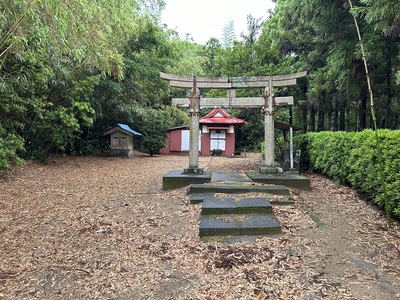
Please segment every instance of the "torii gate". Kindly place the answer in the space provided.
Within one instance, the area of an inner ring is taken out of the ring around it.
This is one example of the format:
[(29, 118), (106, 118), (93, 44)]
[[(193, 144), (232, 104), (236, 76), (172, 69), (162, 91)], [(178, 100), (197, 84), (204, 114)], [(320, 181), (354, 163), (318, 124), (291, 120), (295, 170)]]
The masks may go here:
[[(199, 132), (199, 116), (201, 108), (213, 108), (217, 107), (238, 108), (259, 108), (264, 112), (265, 118), (264, 122), (265, 138), (265, 164), (266, 168), (275, 169), (274, 136), (274, 106), (282, 106), (293, 105), (294, 101), (293, 96), (285, 97), (275, 97), (274, 92), (274, 87), (284, 87), (295, 86), (298, 78), (306, 77), (307, 71), (297, 73), (285, 75), (246, 77), (232, 77), (228, 78), (218, 77), (194, 77), (172, 75), (160, 72), (161, 79), (168, 81), (171, 87), (191, 89), (191, 94), (189, 98), (172, 98), (172, 105), (180, 107), (189, 107), (190, 119), (190, 130), (189, 167), (184, 170), (185, 173), (203, 173), (203, 169), (198, 166)], [(243, 89), (246, 88), (264, 88), (264, 94), (260, 97), (248, 97), (240, 98), (236, 97), (235, 89)], [(201, 98), (200, 93), (200, 89), (227, 89), (227, 98)]]

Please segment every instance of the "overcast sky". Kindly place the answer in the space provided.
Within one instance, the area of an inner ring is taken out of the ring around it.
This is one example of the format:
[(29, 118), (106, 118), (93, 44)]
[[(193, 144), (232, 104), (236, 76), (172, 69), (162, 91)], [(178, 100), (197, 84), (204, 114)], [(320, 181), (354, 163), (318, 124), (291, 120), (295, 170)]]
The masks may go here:
[(199, 44), (205, 44), (212, 36), (222, 41), (223, 28), (232, 20), (234, 21), (235, 33), (238, 38), (242, 32), (247, 33), (247, 15), (251, 15), (256, 18), (262, 18), (264, 21), (268, 15), (268, 10), (273, 9), (275, 4), (270, 0), (165, 0), (166, 7), (162, 15), (162, 23), (167, 24), (168, 28), (173, 29), (180, 33), (181, 37), (184, 39), (187, 33)]

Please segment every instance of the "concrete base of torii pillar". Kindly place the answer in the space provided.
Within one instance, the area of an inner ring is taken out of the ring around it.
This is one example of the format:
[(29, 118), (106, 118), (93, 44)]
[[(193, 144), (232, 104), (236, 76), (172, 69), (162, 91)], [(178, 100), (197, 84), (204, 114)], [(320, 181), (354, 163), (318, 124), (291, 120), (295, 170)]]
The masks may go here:
[(259, 172), (262, 174), (279, 174), (283, 173), (283, 169), (279, 167), (273, 166), (265, 166), (265, 165), (260, 167)]

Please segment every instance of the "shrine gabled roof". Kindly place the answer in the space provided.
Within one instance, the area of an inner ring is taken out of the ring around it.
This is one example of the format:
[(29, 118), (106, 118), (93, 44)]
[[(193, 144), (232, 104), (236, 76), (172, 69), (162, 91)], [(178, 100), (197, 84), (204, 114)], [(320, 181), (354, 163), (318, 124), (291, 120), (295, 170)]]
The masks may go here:
[(142, 134), (138, 132), (137, 132), (132, 129), (127, 125), (126, 124), (118, 123), (117, 126), (126, 131), (129, 132), (134, 135), (142, 136)]
[(126, 124), (118, 123), (117, 126), (110, 130), (104, 133), (103, 135), (107, 135), (112, 133), (118, 130), (123, 132), (129, 135), (143, 136), (142, 135), (142, 134), (138, 132), (137, 132), (132, 129), (127, 125)]
[(201, 118), (200, 117), (199, 123), (202, 124), (219, 124), (238, 125), (242, 125), (247, 124), (247, 122), (241, 119), (234, 117), (227, 113), (224, 109), (220, 108), (215, 108), (209, 113), (205, 116)]

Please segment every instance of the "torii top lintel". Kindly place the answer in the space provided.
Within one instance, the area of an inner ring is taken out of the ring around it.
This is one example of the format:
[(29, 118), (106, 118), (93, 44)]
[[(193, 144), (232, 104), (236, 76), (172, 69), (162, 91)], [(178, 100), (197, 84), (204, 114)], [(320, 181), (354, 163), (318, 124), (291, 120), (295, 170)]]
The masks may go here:
[[(285, 75), (264, 76), (244, 77), (231, 77), (227, 78), (223, 77), (195, 77), (196, 83), (196, 87), (200, 89), (230, 89), (253, 88), (264, 88), (268, 86), (271, 79), (272, 79), (272, 87), (287, 87), (296, 85), (296, 79), (304, 77), (307, 75), (307, 71)], [(160, 75), (161, 79), (168, 81), (171, 87), (182, 88), (193, 88), (193, 83), (194, 77), (190, 76), (180, 76), (161, 72)]]

